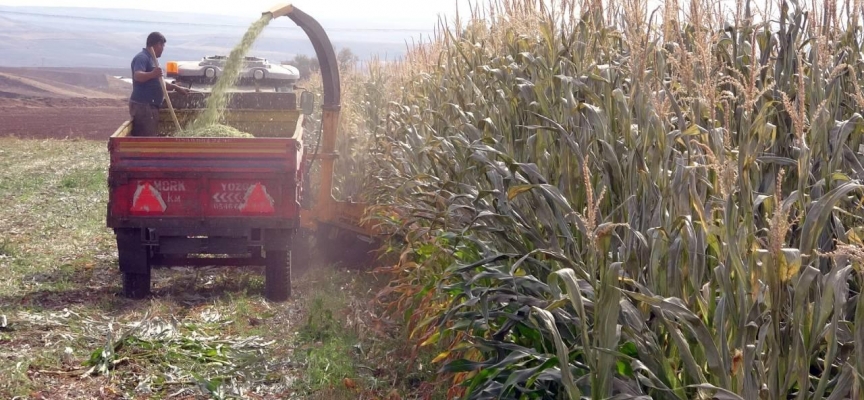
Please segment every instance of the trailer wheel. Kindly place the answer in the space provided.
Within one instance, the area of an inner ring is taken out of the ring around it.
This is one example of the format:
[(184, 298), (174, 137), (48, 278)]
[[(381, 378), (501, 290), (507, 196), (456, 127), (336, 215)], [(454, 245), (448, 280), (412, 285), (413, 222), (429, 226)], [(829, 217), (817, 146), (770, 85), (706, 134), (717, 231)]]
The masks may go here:
[(151, 276), (149, 271), (145, 274), (123, 272), (123, 293), (125, 297), (132, 299), (140, 299), (144, 298), (150, 294)]
[(265, 296), (269, 301), (279, 302), (287, 300), (291, 294), (291, 251), (278, 250), (266, 251), (265, 260), (266, 260), (265, 277)]
[(115, 229), (117, 243), (119, 268), (123, 276), (123, 295), (128, 298), (135, 299), (140, 299), (150, 295), (151, 273), (151, 261), (152, 257), (149, 249), (141, 243), (142, 234), (140, 229)]

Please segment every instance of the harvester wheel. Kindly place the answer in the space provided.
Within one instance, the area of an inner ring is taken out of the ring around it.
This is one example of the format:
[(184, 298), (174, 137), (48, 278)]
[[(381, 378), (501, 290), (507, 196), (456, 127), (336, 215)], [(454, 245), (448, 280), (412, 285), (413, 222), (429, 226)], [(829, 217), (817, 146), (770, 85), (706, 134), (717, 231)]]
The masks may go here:
[(291, 251), (279, 250), (273, 251), (266, 251), (265, 260), (266, 260), (265, 279), (265, 296), (269, 301), (279, 302), (287, 300), (291, 294)]

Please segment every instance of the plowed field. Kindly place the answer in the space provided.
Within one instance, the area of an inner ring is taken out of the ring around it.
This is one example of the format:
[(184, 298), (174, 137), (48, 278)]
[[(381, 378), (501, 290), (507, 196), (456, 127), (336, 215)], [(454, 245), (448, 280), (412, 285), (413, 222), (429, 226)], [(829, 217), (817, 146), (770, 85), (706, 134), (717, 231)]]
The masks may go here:
[(99, 140), (107, 139), (123, 122), (129, 118), (128, 109), (123, 101), (114, 101), (114, 106), (89, 106), (73, 107), (69, 106), (53, 107), (3, 107), (0, 102), (0, 136), (15, 136), (21, 138), (43, 139), (48, 138), (77, 138)]
[(53, 138), (67, 138), (105, 140), (128, 118), (127, 99), (132, 86), (110, 76), (115, 71), (91, 70), (4, 68), (0, 67), (0, 136), (38, 139)]

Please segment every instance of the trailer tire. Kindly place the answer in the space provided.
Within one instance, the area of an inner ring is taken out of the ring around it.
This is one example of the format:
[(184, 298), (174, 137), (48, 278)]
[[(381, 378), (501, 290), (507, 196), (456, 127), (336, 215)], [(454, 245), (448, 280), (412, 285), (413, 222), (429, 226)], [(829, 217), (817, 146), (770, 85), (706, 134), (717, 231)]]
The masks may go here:
[(150, 294), (151, 276), (149, 270), (146, 274), (136, 273), (131, 273), (123, 272), (123, 293), (125, 297), (132, 299), (142, 299), (146, 297)]
[(115, 229), (117, 243), (118, 257), (118, 262), (123, 278), (123, 295), (128, 298), (135, 299), (140, 299), (144, 298), (150, 294), (151, 274), (151, 265), (152, 257), (150, 249), (149, 249), (141, 243), (142, 233), (141, 229)]
[(265, 296), (268, 300), (276, 302), (286, 301), (291, 295), (291, 251), (279, 250), (266, 251), (265, 260), (266, 260), (265, 275)]

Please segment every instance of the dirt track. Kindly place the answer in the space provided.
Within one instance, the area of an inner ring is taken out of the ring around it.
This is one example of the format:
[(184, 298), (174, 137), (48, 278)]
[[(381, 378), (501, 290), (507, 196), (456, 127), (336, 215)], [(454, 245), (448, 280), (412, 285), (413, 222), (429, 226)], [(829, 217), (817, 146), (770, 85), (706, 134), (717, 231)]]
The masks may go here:
[(0, 136), (12, 136), (37, 139), (52, 138), (67, 138), (105, 140), (128, 118), (127, 100), (132, 86), (112, 77), (114, 71), (91, 69), (14, 68), (0, 67)]
[(44, 139), (49, 138), (76, 138), (98, 140), (106, 140), (123, 122), (129, 118), (128, 108), (123, 106), (103, 107), (0, 107), (0, 136), (14, 136), (22, 138)]

